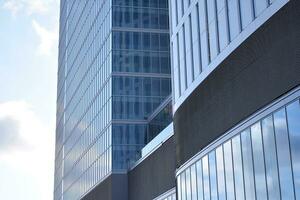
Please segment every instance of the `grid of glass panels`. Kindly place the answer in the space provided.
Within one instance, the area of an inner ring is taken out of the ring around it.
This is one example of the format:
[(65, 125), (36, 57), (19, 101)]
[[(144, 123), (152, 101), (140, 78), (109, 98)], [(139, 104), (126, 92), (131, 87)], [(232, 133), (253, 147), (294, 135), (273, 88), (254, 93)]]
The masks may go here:
[(274, 200), (278, 199), (294, 200), (300, 198), (300, 156), (300, 103), (298, 98), (290, 102), (271, 113), (266, 115), (248, 127), (233, 136), (219, 146), (211, 147), (212, 150), (191, 164), (177, 176), (178, 200), (200, 200), (217, 199), (221, 200), (232, 199), (236, 199), (240, 200), (245, 199), (267, 199)]
[(173, 116), (172, 111), (172, 102), (170, 97), (168, 100), (168, 102), (164, 107), (160, 108), (160, 111), (154, 116), (153, 117), (148, 124), (148, 141), (150, 141), (154, 138), (162, 131), (171, 123), (173, 118), (171, 117)]
[(112, 158), (113, 170), (117, 171), (129, 168), (140, 156), (141, 150), (149, 140), (148, 135), (148, 116), (171, 94), (171, 71), (169, 45), (168, 0), (113, 0), (112, 3), (112, 127), (113, 149)]
[(59, 56), (58, 81), (57, 114), (56, 166), (55, 171), (55, 184), (54, 199), (62, 199), (69, 200), (79, 199), (106, 176), (111, 172), (112, 149), (111, 144), (111, 95), (111, 47), (111, 2), (108, 0), (102, 1), (90, 0), (61, 0)]
[(79, 199), (83, 196), (111, 173), (120, 170), (125, 170), (137, 159), (141, 149), (147, 143), (147, 118), (171, 92), (171, 71), (169, 49), (169, 42), (168, 1), (146, 0), (104, 0), (100, 1), (94, 0), (61, 0), (60, 21), (60, 30), (57, 97), (57, 110), (54, 199), (58, 200), (62, 199), (69, 200)]
[(171, 34), (172, 61), (174, 89), (174, 93), (175, 111), (186, 96), (183, 95), (194, 82), (196, 84), (195, 79), (200, 80), (200, 75), (207, 76), (203, 72), (207, 71), (211, 63), (218, 58), (224, 59), (221, 55), (227, 55), (224, 50), (229, 48), (229, 51), (233, 51), (232, 45), (233, 41), (243, 42), (237, 39), (239, 35), (248, 31), (253, 31), (253, 24), (259, 21), (260, 16), (268, 10), (275, 13), (271, 7), (273, 4), (282, 5), (288, 1), (284, 0), (198, 0), (172, 0), (170, 4)]

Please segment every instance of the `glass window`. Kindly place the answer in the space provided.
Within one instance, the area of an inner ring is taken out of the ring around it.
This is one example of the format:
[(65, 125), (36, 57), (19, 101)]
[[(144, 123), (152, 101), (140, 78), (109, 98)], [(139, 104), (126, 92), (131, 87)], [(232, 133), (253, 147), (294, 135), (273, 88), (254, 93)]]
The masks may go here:
[(234, 178), (233, 172), (232, 155), (231, 141), (229, 141), (224, 144), (224, 154), (225, 168), (226, 186), (227, 196), (227, 200), (234, 200), (235, 198)]
[(218, 196), (217, 181), (217, 177), (216, 160), (216, 156), (215, 151), (214, 151), (209, 154), (209, 163), (210, 179), (211, 196), (211, 199), (214, 200), (218, 200)]
[(254, 0), (255, 16), (257, 17), (267, 8), (268, 4), (267, 0)]
[(169, 34), (160, 34), (160, 51), (168, 51), (169, 49), (170, 40), (169, 38)]
[(197, 200), (197, 177), (196, 170), (196, 166), (194, 163), (191, 167), (191, 196), (192, 198), (190, 199), (194, 200)]
[(195, 5), (192, 11), (191, 18), (192, 23), (191, 27), (192, 31), (192, 37), (190, 38), (194, 39), (192, 41), (193, 54), (194, 64), (193, 63), (194, 69), (194, 77), (196, 77), (201, 71), (201, 63), (200, 40), (200, 34), (199, 19), (199, 15), (198, 4)]
[(168, 8), (168, 0), (159, 0), (159, 8)]
[(262, 130), (264, 146), (265, 156), (266, 172), (267, 180), (267, 184), (269, 199), (280, 199), (280, 195), (279, 182), (278, 175), (277, 160), (277, 156), (275, 142), (274, 131), (273, 120), (272, 116), (270, 116), (262, 120)]
[(226, 0), (217, 0), (217, 10), (218, 16), (217, 14), (218, 24), (218, 29), (219, 35), (218, 33), (219, 39), (219, 47), (220, 51), (222, 50), (228, 45), (229, 41), (228, 23), (227, 20), (228, 20), (227, 15), (227, 9)]
[(300, 105), (298, 100), (287, 106), (287, 115), (289, 131), (290, 143), (291, 147), (292, 161), (293, 166), (294, 180), (296, 196), (297, 199), (300, 199)]
[(190, 168), (189, 168), (185, 170), (186, 178), (186, 200), (191, 200), (191, 179)]
[(202, 158), (202, 162), (203, 176), (203, 181), (204, 195), (204, 199), (206, 200), (210, 200), (210, 181), (209, 166), (208, 157), (206, 154), (206, 156)]
[(242, 200), (245, 199), (244, 196), (244, 188), (243, 171), (243, 167), (241, 151), (241, 146), (240, 135), (236, 136), (232, 139), (232, 146), (234, 169), (235, 188), (236, 194), (236, 199)]
[(254, 165), (255, 179), (256, 191), (257, 199), (263, 199), (261, 200), (267, 199), (266, 182), (265, 176), (265, 172), (264, 159), (262, 142), (261, 127), (260, 123), (255, 123), (251, 128), (251, 133), (253, 156)]
[(288, 138), (287, 125), (286, 120), (285, 109), (282, 109), (274, 113), (274, 123), (275, 131), (276, 145), (278, 157), (278, 161), (279, 173), (282, 199), (286, 200), (290, 200), (294, 199), (293, 181), (290, 154), (289, 142)]
[(181, 197), (181, 189), (182, 191), (181, 182), (181, 176), (180, 174), (177, 178), (177, 192), (178, 200), (179, 200), (183, 199)]
[(216, 149), (216, 155), (217, 173), (217, 180), (218, 186), (219, 200), (226, 200), (226, 195), (225, 182), (224, 165), (223, 148), (223, 146), (221, 146)]
[(253, 9), (252, 0), (243, 0), (241, 1), (240, 2), (241, 16), (241, 20), (242, 28), (244, 29), (252, 22), (254, 18), (254, 14)]
[(198, 200), (202, 200), (204, 199), (203, 188), (203, 176), (202, 165), (202, 161), (200, 160), (196, 163), (196, 167), (197, 181), (197, 189), (198, 195), (197, 193), (198, 199)]
[(145, 50), (149, 50), (150, 48), (150, 33), (144, 33), (142, 34), (143, 38), (143, 49)]
[(200, 0), (199, 3), (199, 13), (200, 35), (201, 50), (202, 66), (202, 70), (206, 67), (207, 67), (210, 62), (209, 48), (208, 37), (207, 13), (206, 6), (206, 1), (204, 0)]
[(156, 29), (159, 28), (159, 14), (158, 9), (151, 9), (149, 10), (150, 12), (150, 28)]
[(229, 24), (230, 30), (229, 28), (230, 36), (230, 41), (232, 41), (240, 32), (239, 9), (239, 7), (238, 0), (228, 0), (228, 8)]
[[(169, 27), (169, 20), (168, 11), (166, 10), (159, 10), (159, 21), (160, 29), (168, 29)], [(164, 0), (160, 0), (161, 3), (161, 1), (163, 2)], [(166, 1), (168, 0), (165, 0)]]
[(186, 200), (186, 186), (185, 175), (186, 177), (185, 173), (182, 173), (181, 176), (181, 194), (182, 192), (181, 197), (182, 200)]
[(212, 61), (216, 56), (217, 56), (219, 51), (218, 42), (218, 34), (216, 16), (216, 8), (215, 1), (207, 1), (207, 5), (208, 21), (209, 40), (210, 46), (210, 55)]
[(133, 48), (137, 50), (137, 49), (141, 49), (141, 33), (137, 32), (133, 32)]

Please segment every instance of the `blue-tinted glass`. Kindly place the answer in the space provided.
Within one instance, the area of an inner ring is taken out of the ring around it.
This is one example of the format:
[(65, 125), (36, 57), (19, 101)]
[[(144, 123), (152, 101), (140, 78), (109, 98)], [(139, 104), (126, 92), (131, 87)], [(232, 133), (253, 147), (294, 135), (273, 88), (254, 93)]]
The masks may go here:
[(239, 7), (238, 0), (228, 0), (228, 8), (229, 24), (230, 30), (229, 28), (230, 36), (230, 41), (232, 41), (240, 32), (239, 9)]
[(261, 200), (267, 199), (266, 180), (265, 172), (264, 159), (263, 149), (262, 142), (261, 127), (260, 123), (255, 123), (251, 128), (251, 137), (252, 141), (254, 166), (255, 179), (256, 191), (256, 195), (257, 199), (263, 199)]
[(254, 17), (252, 2), (252, 0), (244, 0), (240, 1), (241, 16), (241, 20), (242, 28), (244, 29), (253, 21)]
[(278, 157), (278, 163), (280, 179), (281, 195), (282, 199), (287, 200), (291, 200), (295, 199), (294, 195), (292, 171), (291, 161), (290, 154), (290, 147), (289, 143), (287, 127), (285, 109), (282, 109), (274, 113), (274, 123), (275, 131), (276, 145)]
[(151, 66), (150, 53), (146, 52), (144, 53), (143, 62), (143, 71), (146, 72), (150, 72), (151, 70)]
[(291, 149), (292, 158), (293, 170), (295, 189), (296, 195), (296, 199), (300, 199), (300, 107), (299, 102), (298, 100), (287, 106), (287, 117), (288, 121), (289, 133)]
[(244, 192), (244, 187), (243, 170), (242, 153), (240, 135), (236, 136), (232, 139), (232, 149), (233, 155), (234, 171), (235, 187), (236, 195), (236, 199), (242, 200), (245, 199)]
[(160, 28), (159, 27), (159, 13), (158, 9), (150, 9), (150, 27), (154, 29)]
[(163, 51), (168, 51), (169, 49), (170, 40), (169, 39), (169, 35), (167, 34), (160, 34), (160, 50)]
[[(159, 10), (159, 23), (160, 27), (158, 28), (163, 29), (167, 29), (169, 26), (169, 18), (167, 10)], [(159, 1), (163, 1), (165, 0), (161, 0)]]
[(141, 9), (135, 8), (133, 10), (133, 15), (132, 13), (133, 17), (133, 27), (134, 27), (136, 28), (141, 27), (141, 20), (140, 20), (142, 16), (142, 14)]
[(203, 176), (203, 180), (204, 196), (204, 200), (210, 200), (210, 179), (209, 168), (208, 157), (206, 154), (206, 156), (202, 158), (202, 162)]
[(185, 179), (186, 175), (187, 174), (183, 173), (181, 175), (181, 194), (182, 192), (181, 197), (182, 200), (186, 200), (186, 180), (185, 182), (186, 178)]
[(191, 200), (191, 179), (190, 168), (189, 168), (185, 170), (186, 178), (186, 200)]
[(197, 192), (198, 200), (203, 200), (204, 198), (203, 183), (203, 173), (202, 166), (202, 162), (201, 160), (197, 162), (196, 165), (197, 182)]
[(226, 200), (226, 196), (225, 181), (225, 175), (223, 153), (223, 146), (221, 146), (216, 149), (216, 154), (217, 172), (217, 178), (218, 188), (219, 200)]
[(144, 28), (149, 28), (150, 22), (150, 20), (149, 9), (142, 9), (142, 14), (143, 22), (142, 23)]
[(193, 164), (191, 167), (191, 197), (192, 197), (191, 199), (193, 200), (197, 200), (197, 179), (196, 168), (196, 164)]
[(149, 50), (150, 48), (150, 33), (144, 33), (142, 34), (143, 38), (143, 49), (145, 50)]
[(151, 53), (151, 72), (154, 73), (159, 73), (160, 71), (159, 56), (159, 54), (157, 53)]
[(158, 1), (161, 1), (159, 0), (150, 0), (150, 7), (158, 8), (159, 6), (159, 5)]
[(232, 153), (231, 141), (228, 141), (223, 145), (224, 153), (225, 168), (226, 186), (227, 196), (227, 200), (231, 200), (235, 199), (235, 195), (234, 180), (233, 168)]
[(168, 0), (159, 0), (159, 7), (162, 8), (168, 8)]
[(214, 200), (218, 200), (218, 194), (217, 181), (217, 177), (216, 160), (216, 156), (215, 151), (214, 151), (209, 154), (209, 163), (210, 179), (210, 183), (211, 195), (211, 199)]
[(268, 2), (267, 2), (268, 0), (254, 0), (255, 16), (257, 17), (267, 8), (268, 4)]
[(268, 192), (269, 198), (272, 199), (277, 200), (275, 199), (280, 199), (280, 194), (279, 181), (277, 163), (277, 156), (275, 142), (274, 128), (273, 124), (273, 120), (272, 116), (270, 116), (262, 120), (262, 130), (264, 146), (265, 157), (266, 169), (267, 182)]
[(183, 199), (181, 197), (182, 194), (181, 193), (182, 188), (181, 185), (181, 176), (180, 174), (177, 178), (177, 194), (178, 200), (179, 200)]
[(159, 34), (157, 33), (152, 33), (151, 36), (151, 50), (155, 51), (159, 50)]
[(220, 50), (224, 49), (228, 44), (229, 40), (228, 23), (227, 14), (226, 0), (217, 0), (217, 16), (218, 22), (219, 42), (219, 46)]

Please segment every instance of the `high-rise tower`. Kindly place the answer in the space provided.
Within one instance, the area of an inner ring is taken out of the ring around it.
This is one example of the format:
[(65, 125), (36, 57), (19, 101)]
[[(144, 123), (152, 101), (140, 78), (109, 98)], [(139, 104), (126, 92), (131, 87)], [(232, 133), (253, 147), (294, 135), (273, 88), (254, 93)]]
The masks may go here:
[(60, 17), (59, 63), (58, 74), (56, 146), (55, 173), (55, 200), (73, 200), (82, 198), (95, 186), (101, 182), (110, 180), (114, 185), (113, 175), (125, 173), (130, 166), (139, 158), (141, 149), (153, 136), (148, 126), (148, 118), (152, 113), (171, 93), (171, 73), (169, 49), (168, 0), (162, 0), (72, 0), (61, 0)]

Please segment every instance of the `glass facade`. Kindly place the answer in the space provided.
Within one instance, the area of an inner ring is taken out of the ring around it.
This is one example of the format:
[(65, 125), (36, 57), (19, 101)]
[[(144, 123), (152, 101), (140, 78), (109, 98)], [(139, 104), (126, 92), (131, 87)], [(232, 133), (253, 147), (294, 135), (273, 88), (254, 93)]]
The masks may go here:
[(183, 200), (240, 199), (285, 199), (294, 200), (299, 199), (299, 176), (300, 170), (299, 166), (300, 106), (299, 98), (300, 94), (298, 89), (298, 93), (285, 98), (265, 109), (262, 113), (258, 113), (233, 129), (211, 145), (197, 155), (192, 160), (185, 164), (178, 170), (177, 177), (177, 183), (178, 199)]
[(155, 114), (154, 116), (150, 116), (148, 126), (148, 141), (150, 141), (154, 138), (171, 123), (172, 123), (172, 115), (173, 117), (172, 110), (172, 103), (171, 98), (167, 98), (165, 102), (167, 104), (161, 104), (163, 105), (162, 109), (160, 106), (158, 109), (159, 112), (157, 113), (153, 113)]
[(169, 46), (168, 0), (125, 0), (113, 0), (112, 3), (112, 85), (112, 119), (113, 141), (112, 166), (114, 170), (121, 170), (126, 169), (132, 165), (140, 156), (140, 151), (150, 139), (148, 132), (148, 118), (171, 93), (171, 70)]
[(149, 141), (148, 130), (148, 118), (151, 114), (171, 93), (171, 74), (169, 43), (168, 0), (104, 0), (100, 1), (92, 0), (61, 0), (60, 11), (60, 31), (58, 67), (57, 106), (54, 199), (74, 200), (82, 197), (111, 173), (127, 169), (139, 156), (141, 148)]
[(208, 75), (215, 67), (219, 66), (220, 62), (224, 59), (264, 22), (276, 12), (274, 8), (280, 8), (288, 1), (284, 0), (197, 0), (193, 1), (187, 0), (170, 0), (171, 38), (172, 66), (173, 81), (174, 85), (173, 89), (174, 109), (175, 111), (188, 96)]

